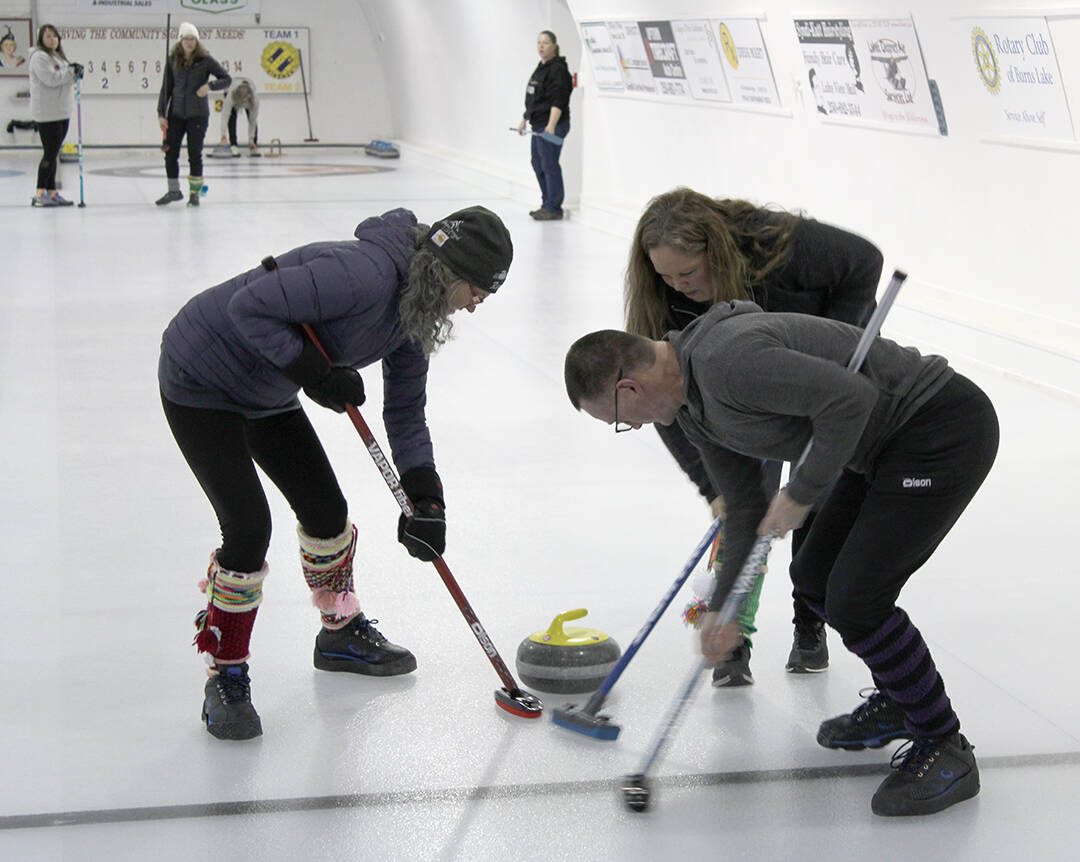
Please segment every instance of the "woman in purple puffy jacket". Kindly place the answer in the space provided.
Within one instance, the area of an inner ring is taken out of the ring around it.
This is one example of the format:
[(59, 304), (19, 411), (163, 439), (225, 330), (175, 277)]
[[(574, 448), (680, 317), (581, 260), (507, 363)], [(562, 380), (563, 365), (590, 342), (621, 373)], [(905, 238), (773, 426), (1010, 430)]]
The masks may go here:
[[(314, 243), (289, 251), (192, 298), (169, 324), (163, 336), (158, 376), (165, 416), (178, 445), (218, 516), (222, 537), (202, 584), (209, 603), (196, 619), (196, 645), (211, 661), (202, 714), (209, 732), (220, 739), (246, 739), (262, 734), (261, 721), (250, 701), (249, 642), (267, 571), (265, 557), (271, 534), (270, 511), (255, 467), (256, 463), (284, 495), (297, 517), (302, 570), (322, 619), (313, 661), (318, 669), (384, 676), (412, 672), (417, 662), (409, 650), (387, 641), (363, 612), (353, 588), (352, 566), (358, 538), (330, 463), (297, 397), (301, 387), (314, 402), (339, 412), (365, 401), (359, 369), (381, 361), (384, 387), (383, 418), (394, 461), (415, 513), (398, 519), (398, 539), (414, 557), (433, 561), (445, 548), (445, 504), (424, 411), (429, 356), (449, 337), (453, 312), (474, 310), (504, 282), (513, 254), (510, 235), (497, 215), (476, 205), (452, 214), (428, 227), (403, 208), (364, 220), (349, 241)], [(328, 362), (301, 329), (309, 324), (333, 360)]]

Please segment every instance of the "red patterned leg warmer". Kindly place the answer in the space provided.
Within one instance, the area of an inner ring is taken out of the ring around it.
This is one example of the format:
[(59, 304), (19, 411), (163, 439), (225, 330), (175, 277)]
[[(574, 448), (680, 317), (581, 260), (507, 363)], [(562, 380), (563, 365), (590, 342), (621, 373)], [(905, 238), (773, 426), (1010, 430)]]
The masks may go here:
[(265, 562), (259, 571), (251, 573), (234, 572), (223, 568), (217, 563), (216, 551), (211, 556), (206, 578), (199, 582), (199, 589), (208, 595), (208, 608), (198, 614), (195, 621), (197, 632), (194, 642), (200, 653), (207, 653), (217, 664), (237, 664), (248, 660), (250, 638), (258, 607), (262, 600), (262, 584), (269, 571)]
[(312, 602), (321, 612), (323, 625), (328, 629), (340, 629), (360, 612), (360, 603), (353, 590), (353, 560), (355, 552), (357, 533), (355, 526), (347, 519), (345, 529), (339, 536), (323, 539), (308, 536), (298, 524), (301, 560), (305, 580), (312, 592)]

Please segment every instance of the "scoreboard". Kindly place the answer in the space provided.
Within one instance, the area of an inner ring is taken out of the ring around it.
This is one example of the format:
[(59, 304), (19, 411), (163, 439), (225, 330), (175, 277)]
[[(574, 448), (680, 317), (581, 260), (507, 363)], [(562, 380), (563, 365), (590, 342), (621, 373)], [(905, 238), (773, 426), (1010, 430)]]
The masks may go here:
[[(172, 27), (167, 44), (165, 27), (131, 26), (77, 27), (58, 27), (65, 53), (72, 62), (82, 63), (85, 67), (82, 95), (110, 95), (157, 94), (161, 86), (166, 55), (178, 39), (177, 27)], [(210, 53), (230, 75), (246, 77), (253, 81), (260, 96), (279, 94), (302, 94), (305, 76), (308, 94), (313, 91), (309, 47), (309, 27), (210, 27), (200, 28), (200, 40)], [(303, 77), (299, 67), (303, 60)]]

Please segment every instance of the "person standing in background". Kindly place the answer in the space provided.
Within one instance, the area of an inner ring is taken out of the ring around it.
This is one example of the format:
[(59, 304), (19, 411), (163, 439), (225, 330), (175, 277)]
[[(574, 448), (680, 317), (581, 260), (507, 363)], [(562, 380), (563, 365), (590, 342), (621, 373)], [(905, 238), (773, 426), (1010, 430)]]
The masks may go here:
[[(183, 199), (179, 183), (179, 147), (186, 134), (189, 163), (189, 206), (198, 206), (203, 182), (202, 148), (209, 121), (209, 106), (206, 96), (209, 91), (228, 89), (232, 79), (200, 42), (197, 27), (185, 21), (179, 28), (179, 39), (170, 52), (164, 73), (157, 108), (159, 125), (165, 137), (164, 146), (168, 192), (155, 202), (159, 206)], [(217, 80), (210, 84), (211, 75)]]
[(565, 139), (570, 129), (569, 99), (573, 88), (573, 81), (565, 60), (560, 54), (555, 34), (547, 30), (539, 33), (537, 45), (540, 61), (529, 80), (525, 97), (525, 111), (517, 130), (524, 135), (529, 124), (533, 133), (531, 144), (532, 166), (542, 193), (542, 207), (529, 213), (535, 220), (559, 220), (563, 218), (564, 185), (559, 161), (562, 145), (543, 139), (539, 133), (543, 132)]
[(240, 109), (246, 112), (248, 127), (248, 141), (249, 155), (255, 157), (260, 156), (257, 144), (259, 106), (254, 84), (249, 78), (237, 77), (227, 95), (221, 117), (221, 146), (229, 146), (232, 157), (239, 157), (237, 129), (237, 117)]
[(60, 196), (56, 191), (56, 174), (60, 149), (67, 132), (74, 104), (74, 81), (83, 75), (83, 66), (69, 62), (63, 50), (59, 33), (52, 24), (43, 24), (39, 29), (35, 48), (31, 52), (29, 66), (31, 115), (37, 126), (44, 154), (38, 166), (37, 191), (31, 202), (32, 207), (72, 206), (72, 202)]

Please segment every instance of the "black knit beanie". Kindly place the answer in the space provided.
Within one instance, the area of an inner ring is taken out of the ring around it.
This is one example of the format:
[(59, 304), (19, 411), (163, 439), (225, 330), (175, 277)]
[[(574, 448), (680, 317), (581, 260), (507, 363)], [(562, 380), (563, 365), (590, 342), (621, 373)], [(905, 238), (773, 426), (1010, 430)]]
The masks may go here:
[(438, 259), (460, 278), (480, 289), (493, 293), (505, 281), (513, 256), (513, 246), (508, 230), (496, 214), (482, 206), (474, 206), (457, 211), (434, 223), (427, 236), (426, 245)]

